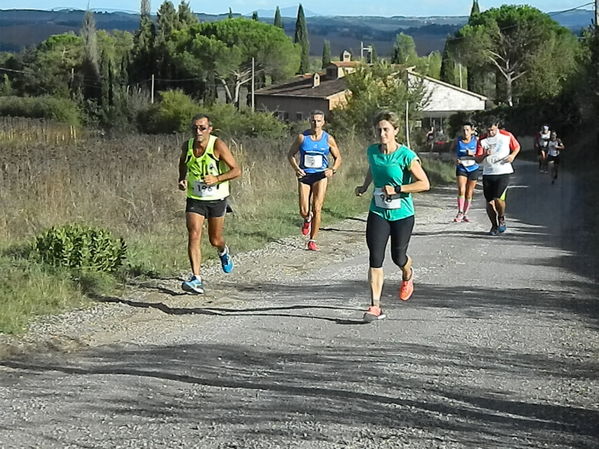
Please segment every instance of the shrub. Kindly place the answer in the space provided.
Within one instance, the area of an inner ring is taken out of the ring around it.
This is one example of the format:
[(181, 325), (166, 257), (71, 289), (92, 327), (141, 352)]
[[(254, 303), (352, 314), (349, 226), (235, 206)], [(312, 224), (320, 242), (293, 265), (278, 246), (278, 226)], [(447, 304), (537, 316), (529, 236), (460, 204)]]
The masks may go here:
[(140, 129), (146, 132), (154, 134), (181, 132), (189, 131), (189, 126), (191, 118), (200, 111), (200, 106), (181, 90), (170, 90), (161, 93), (161, 98), (160, 102), (151, 107), (145, 114), (141, 114), (139, 125)]
[(81, 122), (81, 115), (76, 103), (68, 99), (48, 96), (36, 97), (28, 97), (6, 96), (0, 98), (0, 116), (8, 116), (49, 119), (75, 126), (79, 126)]
[(83, 225), (72, 224), (61, 227), (54, 227), (35, 238), (34, 252), (41, 261), (52, 266), (73, 269), (81, 268), (104, 272), (114, 272), (123, 262), (126, 252), (126, 245), (123, 239), (116, 239), (109, 231), (99, 228), (94, 228)]

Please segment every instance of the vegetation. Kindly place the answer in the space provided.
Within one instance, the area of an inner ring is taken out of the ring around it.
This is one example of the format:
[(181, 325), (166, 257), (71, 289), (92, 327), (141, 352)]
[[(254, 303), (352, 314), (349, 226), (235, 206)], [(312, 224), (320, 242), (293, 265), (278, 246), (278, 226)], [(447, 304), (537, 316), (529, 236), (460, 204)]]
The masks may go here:
[(302, 5), (300, 3), (298, 11), (295, 28), (294, 41), (295, 44), (299, 45), (300, 49), (300, 63), (297, 74), (308, 73), (310, 65), (309, 60), (309, 52), (310, 46), (308, 37), (308, 33), (306, 21)]

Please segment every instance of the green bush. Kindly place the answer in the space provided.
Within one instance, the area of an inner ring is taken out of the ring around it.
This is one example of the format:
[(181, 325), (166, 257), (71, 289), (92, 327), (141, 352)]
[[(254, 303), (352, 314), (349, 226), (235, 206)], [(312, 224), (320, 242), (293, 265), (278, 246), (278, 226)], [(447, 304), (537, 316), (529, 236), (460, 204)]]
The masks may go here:
[(104, 229), (90, 227), (83, 225), (72, 224), (61, 227), (53, 227), (36, 238), (34, 244), (34, 253), (40, 261), (55, 267), (62, 267), (72, 269), (89, 269), (104, 272), (113, 272), (121, 266), (126, 254), (126, 245), (123, 239), (115, 239), (110, 232)]
[(7, 116), (48, 119), (64, 123), (75, 126), (79, 126), (81, 122), (81, 114), (75, 102), (65, 98), (60, 98), (48, 96), (32, 97), (4, 96), (0, 98), (0, 116)]
[(199, 104), (193, 101), (193, 99), (180, 90), (170, 90), (162, 92), (160, 101), (148, 109), (145, 113), (140, 115), (139, 126), (142, 131), (153, 134), (158, 134), (180, 132), (188, 132), (191, 118), (200, 110)]

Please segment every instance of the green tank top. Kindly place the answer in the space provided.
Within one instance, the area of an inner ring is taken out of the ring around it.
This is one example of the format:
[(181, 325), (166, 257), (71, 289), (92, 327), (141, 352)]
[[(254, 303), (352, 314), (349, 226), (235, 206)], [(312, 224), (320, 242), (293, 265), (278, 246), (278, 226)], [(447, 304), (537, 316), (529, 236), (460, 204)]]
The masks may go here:
[(379, 207), (375, 197), (385, 185), (399, 186), (413, 182), (411, 172), (409, 168), (413, 160), (418, 158), (417, 154), (402, 144), (397, 150), (390, 154), (384, 154), (380, 152), (380, 147), (377, 143), (368, 147), (367, 151), (367, 155), (375, 191), (369, 210), (385, 219), (389, 221), (394, 221), (409, 217), (414, 215), (414, 208), (412, 195), (408, 193), (403, 193), (398, 196), (398, 200), (394, 202), (397, 207), (386, 209), (388, 208)]
[(188, 139), (188, 148), (186, 158), (187, 176), (187, 197), (198, 200), (207, 201), (222, 200), (229, 196), (229, 181), (224, 181), (208, 187), (203, 181), (204, 177), (208, 175), (217, 176), (226, 172), (228, 168), (225, 163), (216, 158), (214, 151), (214, 146), (217, 136), (210, 136), (208, 144), (206, 149), (202, 155), (197, 158), (194, 154), (194, 138)]

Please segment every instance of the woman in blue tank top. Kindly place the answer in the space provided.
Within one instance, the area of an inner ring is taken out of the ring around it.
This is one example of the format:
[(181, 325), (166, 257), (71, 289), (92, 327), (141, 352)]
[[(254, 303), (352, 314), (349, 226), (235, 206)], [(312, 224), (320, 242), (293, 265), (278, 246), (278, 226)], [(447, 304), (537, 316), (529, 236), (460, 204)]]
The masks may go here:
[(462, 127), (463, 134), (456, 139), (452, 147), (452, 151), (455, 151), (456, 159), (456, 177), (458, 193), (457, 200), (458, 210), (454, 222), (470, 221), (467, 214), (472, 202), (474, 191), (480, 172), (480, 168), (475, 160), (475, 156), (477, 145), (477, 138), (473, 132), (473, 128), (471, 123), (464, 123)]

